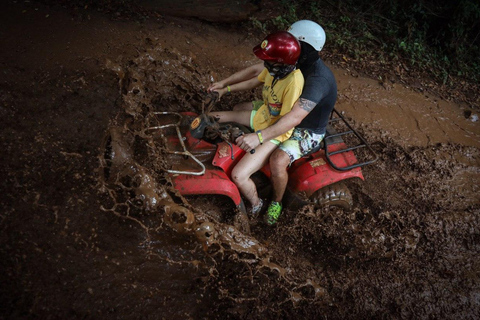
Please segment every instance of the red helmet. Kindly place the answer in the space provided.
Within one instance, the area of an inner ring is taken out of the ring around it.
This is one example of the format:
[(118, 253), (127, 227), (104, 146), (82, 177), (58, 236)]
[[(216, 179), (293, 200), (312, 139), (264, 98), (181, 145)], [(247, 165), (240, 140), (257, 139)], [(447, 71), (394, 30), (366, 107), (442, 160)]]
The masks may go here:
[(293, 35), (286, 31), (279, 31), (268, 35), (263, 41), (262, 43), (254, 47), (253, 51), (256, 56), (262, 60), (266, 61), (286, 64), (291, 65), (295, 65), (300, 55), (301, 47), (299, 42)]

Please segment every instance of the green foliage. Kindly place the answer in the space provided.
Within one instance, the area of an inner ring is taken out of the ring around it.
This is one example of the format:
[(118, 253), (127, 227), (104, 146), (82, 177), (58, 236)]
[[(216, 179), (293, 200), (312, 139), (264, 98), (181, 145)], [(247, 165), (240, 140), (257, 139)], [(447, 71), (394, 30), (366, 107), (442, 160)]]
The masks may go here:
[(279, 30), (287, 30), (291, 23), (287, 19), (282, 16), (278, 16), (272, 20), (273, 25)]
[(344, 0), (318, 1), (303, 0), (297, 1), (276, 0), (283, 14), (262, 24), (262, 31), (285, 30), (291, 24), (300, 19), (314, 20), (323, 26), (327, 34), (327, 48), (335, 49), (348, 55), (354, 59), (361, 60), (366, 57), (377, 59), (381, 62), (388, 61), (401, 61), (411, 68), (417, 68), (430, 71), (433, 76), (447, 85), (451, 75), (464, 78), (468, 81), (480, 82), (480, 2), (476, 0), (451, 1), (447, 0), (426, 0), (422, 1), (406, 0)]
[(297, 6), (296, 4), (285, 0), (278, 0), (279, 4), (283, 9), (283, 14), (269, 20), (262, 22), (255, 18), (250, 18), (252, 26), (260, 30), (264, 33), (268, 33), (268, 30), (272, 31), (275, 30), (287, 30), (290, 25), (295, 21), (299, 20), (296, 14)]
[(263, 23), (254, 17), (251, 17), (250, 20), (251, 23), (254, 28), (258, 29), (263, 33), (267, 33), (267, 27), (266, 23)]

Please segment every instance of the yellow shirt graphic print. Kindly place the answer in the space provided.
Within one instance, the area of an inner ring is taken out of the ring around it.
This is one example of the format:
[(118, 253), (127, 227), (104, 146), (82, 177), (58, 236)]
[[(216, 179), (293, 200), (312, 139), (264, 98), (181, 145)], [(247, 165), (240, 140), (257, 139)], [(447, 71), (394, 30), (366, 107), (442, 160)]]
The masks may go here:
[[(264, 69), (258, 77), (259, 81), (264, 82), (264, 85), (262, 90), (263, 104), (258, 110), (253, 119), (253, 128), (255, 131), (264, 129), (272, 125), (279, 120), (282, 116), (291, 111), (295, 102), (296, 102), (301, 95), (304, 83), (304, 79), (300, 70), (295, 70), (283, 79), (278, 79), (272, 88), (273, 77), (269, 74), (267, 69)], [(291, 136), (293, 131), (293, 128), (281, 136), (274, 138), (282, 142), (286, 140)]]
[(268, 103), (269, 111), (272, 116), (274, 117), (279, 116), (282, 108), (282, 104), (280, 103)]

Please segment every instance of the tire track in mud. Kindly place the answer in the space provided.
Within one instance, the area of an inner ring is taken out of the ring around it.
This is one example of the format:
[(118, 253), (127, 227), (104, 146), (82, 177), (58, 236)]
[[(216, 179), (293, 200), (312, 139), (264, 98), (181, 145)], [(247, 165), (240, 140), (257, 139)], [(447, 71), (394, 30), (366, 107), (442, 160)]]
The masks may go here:
[[(210, 299), (208, 318), (243, 318), (258, 319), (268, 317), (294, 318), (298, 317), (346, 319), (381, 317), (388, 315), (393, 318), (429, 317), (473, 319), (480, 309), (478, 297), (480, 293), (477, 256), (480, 252), (480, 207), (478, 198), (480, 170), (480, 154), (478, 148), (446, 143), (405, 149), (389, 138), (388, 134), (362, 126), (362, 130), (381, 157), (376, 164), (365, 168), (366, 182), (351, 182), (357, 204), (350, 213), (337, 209), (317, 209), (307, 206), (297, 211), (287, 209), (280, 225), (272, 229), (259, 225), (252, 228), (252, 236), (244, 235), (230, 225), (219, 223), (176, 193), (165, 175), (160, 174), (170, 165), (163, 160), (162, 148), (155, 149), (144, 131), (147, 114), (153, 111), (200, 111), (203, 83), (208, 83), (208, 73), (197, 66), (191, 58), (173, 49), (165, 49), (151, 41), (134, 61), (109, 64), (119, 75), (125, 115), (118, 116), (114, 123), (145, 143), (144, 150), (138, 154), (132, 153), (122, 165), (142, 174), (140, 181), (157, 181), (157, 185), (146, 188), (165, 195), (154, 207), (145, 205), (147, 191), (137, 192), (143, 183), (115, 181), (108, 194), (112, 203), (123, 203), (126, 212), (118, 212), (113, 205), (110, 210), (119, 216), (137, 220), (146, 231), (146, 239), (167, 225), (198, 239), (205, 250), (205, 261), (192, 261), (208, 271), (208, 276), (202, 278), (200, 290)], [(166, 208), (179, 205), (193, 212), (198, 223), (193, 223), (189, 213), (169, 214)], [(153, 211), (156, 219), (163, 215), (164, 224), (159, 225), (149, 216)], [(143, 198), (141, 203), (129, 202), (129, 195)], [(183, 262), (171, 260), (173, 264)]]

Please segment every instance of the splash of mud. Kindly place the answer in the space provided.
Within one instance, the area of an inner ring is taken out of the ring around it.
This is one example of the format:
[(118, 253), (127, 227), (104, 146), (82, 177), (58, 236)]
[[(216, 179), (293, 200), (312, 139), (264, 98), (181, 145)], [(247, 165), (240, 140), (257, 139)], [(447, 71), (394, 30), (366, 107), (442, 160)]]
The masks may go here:
[(204, 267), (210, 271), (201, 288), (211, 299), (212, 307), (206, 314), (211, 318), (219, 318), (220, 314), (228, 318), (249, 319), (272, 318), (378, 318), (386, 316), (393, 318), (446, 318), (452, 317), (470, 319), (480, 310), (479, 264), (477, 257), (480, 251), (479, 154), (478, 148), (447, 144), (406, 149), (384, 136), (364, 127), (365, 134), (381, 157), (375, 165), (365, 169), (366, 183), (350, 183), (357, 205), (352, 211), (317, 209), (307, 206), (298, 211), (287, 210), (277, 228), (269, 229), (262, 225), (253, 226), (251, 235), (244, 234), (230, 225), (213, 218), (201, 205), (193, 205), (175, 191), (165, 171), (171, 164), (166, 157), (161, 135), (154, 138), (145, 131), (150, 125), (149, 114), (156, 111), (200, 111), (203, 85), (209, 75), (190, 58), (173, 49), (166, 49), (149, 39), (146, 50), (136, 60), (109, 65), (118, 75), (125, 113), (115, 118), (110, 134), (114, 158), (102, 162), (103, 184), (111, 203), (103, 207), (122, 218), (131, 219), (142, 225), (149, 240), (159, 228), (171, 228), (197, 240), (210, 260)]
[[(233, 226), (213, 219), (198, 206), (194, 207), (174, 189), (166, 170), (171, 164), (166, 154), (165, 131), (155, 134), (150, 134), (149, 129), (154, 124), (150, 121), (152, 112), (165, 111), (192, 111), (199, 112), (203, 100), (201, 78), (207, 78), (206, 73), (200, 71), (192, 59), (184, 56), (172, 49), (164, 49), (160, 46), (156, 46), (151, 42), (152, 47), (136, 59), (123, 66), (109, 62), (109, 67), (118, 74), (125, 113), (118, 116), (113, 122), (102, 147), (103, 153), (101, 157), (102, 189), (108, 194), (111, 204), (102, 206), (103, 210), (111, 212), (120, 217), (132, 220), (140, 224), (146, 233), (146, 244), (158, 226), (149, 226), (145, 221), (145, 216), (154, 215), (163, 225), (196, 238), (213, 262), (210, 273), (212, 277), (207, 281), (206, 289), (215, 292), (219, 301), (242, 302), (241, 309), (257, 301), (257, 295), (270, 295), (272, 289), (279, 290), (277, 283), (281, 283), (280, 290), (284, 291), (279, 300), (275, 298), (275, 305), (284, 304), (298, 304), (302, 301), (326, 300), (327, 291), (319, 285), (317, 279), (298, 277), (276, 263), (266, 246), (253, 236), (241, 232)], [(239, 281), (250, 282), (249, 289), (239, 287), (242, 293), (230, 293), (223, 289), (224, 284), (231, 285), (224, 280), (234, 269)], [(304, 298), (301, 290), (309, 292)]]

